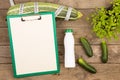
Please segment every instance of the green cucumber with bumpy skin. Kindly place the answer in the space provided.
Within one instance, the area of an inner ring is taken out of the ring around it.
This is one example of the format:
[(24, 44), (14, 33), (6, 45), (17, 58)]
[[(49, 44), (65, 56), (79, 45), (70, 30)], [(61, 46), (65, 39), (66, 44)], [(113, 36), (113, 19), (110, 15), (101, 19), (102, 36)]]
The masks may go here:
[(105, 41), (102, 41), (101, 46), (102, 50), (102, 54), (101, 59), (103, 63), (106, 63), (108, 60), (108, 49), (107, 45)]
[(79, 58), (78, 61), (79, 65), (85, 69), (86, 70), (92, 73), (96, 73), (97, 72), (95, 68), (87, 63), (83, 58)]
[(93, 56), (93, 52), (92, 48), (89, 43), (87, 39), (85, 38), (80, 38), (80, 41), (82, 45), (85, 50), (86, 54), (90, 57), (92, 57)]

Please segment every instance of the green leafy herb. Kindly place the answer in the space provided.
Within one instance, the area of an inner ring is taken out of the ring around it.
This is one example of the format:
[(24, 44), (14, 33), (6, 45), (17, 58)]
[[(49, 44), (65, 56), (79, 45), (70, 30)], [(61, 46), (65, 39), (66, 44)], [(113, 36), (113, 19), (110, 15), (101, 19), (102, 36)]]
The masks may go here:
[(97, 34), (95, 35), (102, 39), (104, 38), (111, 39), (112, 38), (117, 39), (118, 38), (118, 34), (120, 34), (120, 0), (114, 0), (111, 5), (113, 5), (111, 7), (107, 8), (107, 9), (103, 7), (99, 9), (95, 10), (97, 11), (95, 12), (91, 15), (91, 20), (92, 18), (91, 23), (93, 26), (92, 30)]

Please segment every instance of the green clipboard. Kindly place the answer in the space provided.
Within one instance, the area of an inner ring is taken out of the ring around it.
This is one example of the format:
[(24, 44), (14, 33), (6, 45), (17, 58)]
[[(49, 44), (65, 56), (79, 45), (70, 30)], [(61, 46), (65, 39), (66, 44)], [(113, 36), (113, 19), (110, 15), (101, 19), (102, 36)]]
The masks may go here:
[(54, 12), (40, 12), (42, 13), (38, 13), (35, 15), (34, 13), (30, 14), (17, 15), (13, 15), (7, 16), (8, 29), (10, 42), (10, 47), (12, 59), (12, 65), (14, 73), (14, 77), (18, 78), (22, 77), (39, 75), (46, 74), (54, 74), (59, 73), (60, 69), (58, 55), (58, 50), (56, 34), (56, 24), (55, 19)]

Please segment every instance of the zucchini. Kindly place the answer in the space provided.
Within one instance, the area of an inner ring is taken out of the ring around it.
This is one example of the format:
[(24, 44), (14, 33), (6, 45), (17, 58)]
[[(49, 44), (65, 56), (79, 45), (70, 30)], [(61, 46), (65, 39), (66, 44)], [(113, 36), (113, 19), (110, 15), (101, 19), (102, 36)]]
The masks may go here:
[(87, 39), (85, 38), (80, 38), (80, 41), (82, 45), (85, 50), (86, 54), (90, 57), (92, 57), (93, 56), (93, 52), (92, 48), (89, 43)]
[[(50, 12), (48, 11), (52, 12), (55, 12), (58, 8), (60, 5), (51, 3), (39, 2), (38, 1), (38, 5), (39, 11), (37, 12)], [(26, 2), (28, 3), (24, 3), (24, 7), (23, 14), (34, 13), (34, 2)], [(16, 5), (10, 7), (7, 13), (7, 15), (18, 15), (19, 13), (20, 4), (16, 4)], [(70, 15), (70, 20), (75, 20), (81, 17), (82, 15), (82, 13), (74, 9), (72, 9), (71, 16)], [(63, 20), (66, 16), (66, 12), (67, 14), (68, 7), (65, 6), (63, 10), (61, 12), (57, 17), (58, 18), (63, 18)]]
[(97, 72), (95, 68), (87, 63), (83, 58), (79, 58), (78, 60), (78, 64), (86, 70), (92, 73), (96, 73)]
[(102, 41), (101, 46), (102, 50), (102, 54), (101, 59), (103, 63), (106, 63), (108, 60), (108, 50), (107, 45), (105, 41)]

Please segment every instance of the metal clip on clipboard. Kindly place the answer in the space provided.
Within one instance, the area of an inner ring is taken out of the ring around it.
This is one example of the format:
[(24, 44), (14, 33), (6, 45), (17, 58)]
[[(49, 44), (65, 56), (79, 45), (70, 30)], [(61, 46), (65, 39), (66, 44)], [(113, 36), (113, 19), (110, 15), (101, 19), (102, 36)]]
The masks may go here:
[(33, 15), (31, 16), (27, 16), (21, 17), (21, 21), (30, 21), (37, 20), (41, 20), (41, 16), (39, 15)]

